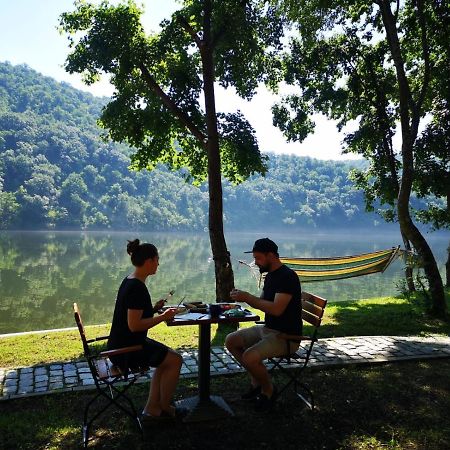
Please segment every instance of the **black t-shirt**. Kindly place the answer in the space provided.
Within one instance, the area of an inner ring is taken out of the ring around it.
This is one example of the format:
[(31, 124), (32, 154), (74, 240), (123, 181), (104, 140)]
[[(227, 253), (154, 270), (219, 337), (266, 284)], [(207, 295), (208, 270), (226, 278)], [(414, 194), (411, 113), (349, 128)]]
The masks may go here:
[(150, 294), (145, 284), (141, 281), (137, 279), (133, 279), (125, 278), (122, 282), (118, 291), (112, 324), (110, 334), (108, 341), (108, 349), (115, 349), (135, 345), (143, 344), (147, 335), (147, 331), (137, 332), (132, 332), (128, 326), (128, 309), (143, 310), (142, 318), (148, 318), (154, 315)]
[(273, 302), (277, 293), (291, 294), (292, 297), (283, 313), (279, 316), (275, 316), (265, 313), (265, 322), (267, 327), (284, 333), (301, 335), (302, 331), (301, 308), (301, 288), (300, 281), (296, 273), (285, 265), (283, 265), (274, 271), (267, 273), (264, 283), (263, 292), (261, 298)]

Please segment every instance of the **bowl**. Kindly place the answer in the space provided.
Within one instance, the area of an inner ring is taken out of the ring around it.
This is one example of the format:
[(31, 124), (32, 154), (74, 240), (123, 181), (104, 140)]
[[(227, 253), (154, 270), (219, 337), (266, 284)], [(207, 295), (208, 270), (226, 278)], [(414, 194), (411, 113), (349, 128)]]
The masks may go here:
[(205, 303), (201, 302), (188, 302), (184, 303), (184, 306), (194, 311), (196, 309), (206, 309), (207, 307), (207, 305)]
[(223, 311), (227, 311), (228, 310), (241, 308), (241, 306), (235, 303), (219, 303), (221, 306)]
[(201, 313), (207, 313), (208, 309), (206, 306), (204, 307), (198, 307), (190, 308), (190, 312)]

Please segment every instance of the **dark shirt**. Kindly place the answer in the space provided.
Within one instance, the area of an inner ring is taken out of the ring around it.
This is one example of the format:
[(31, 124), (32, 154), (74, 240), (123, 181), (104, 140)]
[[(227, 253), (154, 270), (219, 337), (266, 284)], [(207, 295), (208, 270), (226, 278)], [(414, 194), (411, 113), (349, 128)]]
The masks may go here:
[(118, 291), (112, 324), (110, 334), (108, 341), (108, 349), (115, 349), (135, 345), (143, 344), (147, 335), (147, 331), (132, 332), (128, 326), (128, 309), (143, 310), (142, 318), (151, 318), (154, 314), (150, 294), (145, 284), (141, 281), (137, 279), (133, 279), (125, 278), (122, 282)]
[(279, 316), (275, 316), (265, 313), (265, 322), (267, 327), (276, 330), (289, 334), (294, 334), (301, 335), (302, 331), (301, 308), (301, 288), (300, 281), (296, 273), (285, 265), (283, 265), (274, 271), (267, 273), (264, 283), (262, 298), (273, 302), (277, 293), (287, 294), (291, 294), (292, 297), (283, 313)]

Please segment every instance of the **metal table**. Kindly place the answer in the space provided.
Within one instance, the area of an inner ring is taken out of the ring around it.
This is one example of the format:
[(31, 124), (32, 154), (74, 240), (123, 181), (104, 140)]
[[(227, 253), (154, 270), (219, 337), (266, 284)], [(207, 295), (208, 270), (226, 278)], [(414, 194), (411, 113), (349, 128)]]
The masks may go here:
[(180, 316), (171, 321), (167, 322), (167, 326), (186, 326), (195, 325), (199, 326), (198, 391), (197, 396), (178, 401), (175, 405), (185, 407), (190, 411), (183, 420), (185, 422), (197, 422), (216, 419), (233, 416), (234, 414), (223, 398), (219, 396), (210, 395), (210, 361), (211, 339), (211, 323), (233, 323), (255, 321), (259, 321), (259, 316), (251, 313), (245, 316), (239, 317), (229, 317), (221, 316), (214, 318), (207, 314), (200, 318), (195, 320), (190, 319)]

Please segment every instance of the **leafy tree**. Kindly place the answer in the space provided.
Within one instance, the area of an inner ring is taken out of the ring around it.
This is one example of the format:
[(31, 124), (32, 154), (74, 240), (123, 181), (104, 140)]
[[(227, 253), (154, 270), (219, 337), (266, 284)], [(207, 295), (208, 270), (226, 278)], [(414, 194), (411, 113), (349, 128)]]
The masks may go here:
[(18, 223), (19, 227), (27, 227), (30, 222), (37, 228), (44, 226), (46, 222), (46, 218), (51, 206), (49, 197), (47, 195), (29, 194), (25, 188), (22, 185), (17, 191), (16, 198), (21, 207), (19, 211)]
[[(418, 140), (416, 146), (416, 163), (417, 169), (422, 175), (415, 180), (415, 189), (420, 197), (429, 199), (427, 208), (416, 213), (417, 218), (425, 223), (431, 223), (434, 229), (450, 228), (450, 102), (450, 78), (448, 71), (444, 71), (446, 82), (445, 88), (446, 98), (435, 103), (434, 119), (427, 127), (422, 135)], [(446, 286), (450, 288), (450, 244), (447, 250), (448, 254), (446, 265)], [(441, 204), (436, 202), (436, 198), (444, 198), (445, 202)], [(446, 63), (450, 63), (449, 58)]]
[[(420, 121), (428, 111), (432, 113), (433, 100), (439, 96), (439, 82), (443, 68), (441, 57), (448, 49), (448, 24), (445, 32), (449, 11), (449, 5), (439, 0), (427, 2), (416, 0), (393, 2), (389, 0), (353, 0), (349, 2), (340, 0), (308, 0), (297, 2), (283, 0), (274, 2), (285, 8), (293, 21), (298, 25), (298, 36), (290, 42), (290, 52), (284, 60), (285, 82), (300, 87), (300, 94), (287, 96), (282, 104), (274, 107), (274, 122), (290, 140), (303, 140), (314, 129), (311, 113), (321, 113), (337, 120), (339, 130), (351, 120), (358, 121), (357, 130), (345, 137), (346, 151), (359, 153), (370, 161), (369, 171), (358, 175), (359, 186), (364, 186), (369, 205), (378, 198), (383, 203), (396, 205), (396, 216), (402, 233), (413, 245), (421, 257), (432, 298), (431, 312), (444, 317), (447, 311), (442, 281), (434, 256), (427, 242), (413, 221), (410, 204), (413, 182), (420, 177), (415, 159), (415, 147)], [(398, 122), (400, 124), (401, 148), (397, 150), (392, 142)]]
[[(94, 83), (102, 73), (109, 73), (116, 92), (102, 112), (101, 123), (113, 140), (128, 143), (137, 150), (131, 160), (135, 169), (152, 169), (159, 161), (173, 169), (188, 168), (190, 177), (199, 182), (208, 179), (209, 191), (209, 232), (215, 266), (217, 299), (227, 299), (234, 284), (232, 267), (223, 232), (222, 175), (234, 182), (239, 182), (256, 172), (266, 173), (265, 157), (260, 154), (253, 129), (240, 112), (225, 114), (217, 112), (213, 83), (218, 82), (225, 87), (234, 87), (241, 97), (249, 99), (254, 93), (258, 83), (263, 80), (273, 59), (271, 53), (279, 48), (282, 31), (282, 22), (271, 7), (260, 1), (227, 0), (223, 1), (197, 0), (184, 1), (178, 11), (168, 20), (162, 21), (160, 34), (147, 36), (140, 21), (141, 11), (132, 0), (114, 7), (105, 1), (98, 5), (77, 1), (75, 11), (62, 14), (60, 22), (62, 31), (67, 33), (72, 51), (66, 61), (66, 71), (83, 73), (86, 83)], [(204, 109), (199, 103), (203, 93)]]
[(69, 225), (80, 225), (83, 221), (84, 212), (87, 206), (86, 199), (88, 191), (87, 187), (82, 178), (79, 174), (71, 173), (62, 184), (60, 193), (60, 197), (67, 209), (67, 216), (64, 216), (64, 222)]
[(4, 192), (2, 188), (2, 183), (0, 177), (0, 229), (7, 229), (13, 221), (20, 209), (20, 205), (16, 202), (16, 197), (13, 193), (9, 192)]

